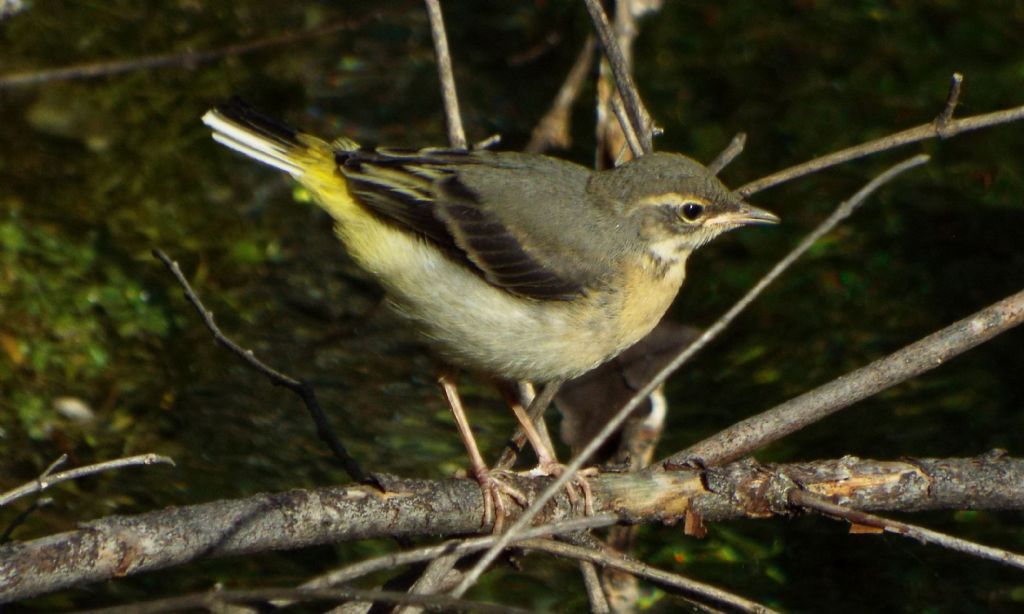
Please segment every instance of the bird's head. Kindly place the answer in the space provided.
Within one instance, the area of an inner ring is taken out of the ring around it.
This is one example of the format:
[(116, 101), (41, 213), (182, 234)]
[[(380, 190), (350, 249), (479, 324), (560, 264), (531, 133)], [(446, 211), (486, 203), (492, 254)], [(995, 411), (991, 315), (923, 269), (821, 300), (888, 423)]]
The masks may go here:
[(771, 213), (748, 204), (729, 190), (700, 163), (679, 154), (654, 153), (629, 162), (617, 168), (595, 173), (588, 184), (588, 190), (599, 200), (612, 207), (618, 215), (634, 224), (642, 242), (658, 260), (665, 262), (684, 261), (687, 255), (724, 232), (744, 225), (779, 223), (779, 218)]

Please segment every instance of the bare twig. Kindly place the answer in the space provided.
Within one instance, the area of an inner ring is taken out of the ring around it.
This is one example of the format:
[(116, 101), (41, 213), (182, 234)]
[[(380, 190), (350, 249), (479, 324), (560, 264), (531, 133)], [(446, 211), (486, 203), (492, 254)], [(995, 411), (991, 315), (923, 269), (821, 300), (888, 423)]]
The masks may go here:
[(193, 305), (217, 343), (238, 357), (249, 366), (269, 379), (272, 384), (290, 390), (301, 398), (315, 423), (318, 435), (328, 446), (350, 478), (357, 482), (365, 482), (366, 476), (356, 460), (350, 455), (344, 445), (334, 432), (320, 405), (314, 388), (306, 382), (295, 379), (270, 367), (255, 357), (252, 351), (243, 348), (224, 335), (214, 321), (213, 313), (207, 309), (193, 290), (176, 262), (171, 260), (162, 250), (154, 249), (153, 253), (169, 270), (182, 288), (185, 298)]
[(1006, 564), (1024, 570), (1024, 555), (1014, 553), (1004, 549), (987, 546), (907, 523), (885, 518), (839, 505), (819, 495), (794, 488), (787, 492), (788, 501), (792, 505), (807, 508), (831, 517), (848, 521), (855, 524), (878, 528), (884, 531), (898, 534), (915, 539), (923, 543), (930, 543), (973, 556)]
[(592, 36), (588, 36), (568, 75), (563, 83), (549, 109), (533, 130), (530, 140), (524, 150), (528, 152), (539, 153), (554, 148), (566, 149), (571, 145), (570, 123), (572, 107), (578, 97), (593, 62), (595, 42)]
[(907, 346), (890, 355), (762, 413), (742, 421), (687, 449), (666, 459), (663, 464), (679, 464), (696, 458), (709, 465), (720, 464), (747, 454), (876, 393), (941, 365), (950, 359), (1024, 322), (1024, 289), (933, 334)]
[[(990, 113), (977, 115), (956, 120), (943, 120), (947, 113), (952, 114), (948, 100), (945, 109), (936, 119), (931, 122), (835, 152), (776, 172), (741, 186), (736, 191), (741, 197), (747, 197), (755, 193), (782, 183), (855, 159), (917, 142), (934, 138), (948, 138), (961, 133), (1024, 119), (1024, 105)], [(954, 91), (958, 96), (959, 86), (954, 78), (954, 88), (951, 89), (950, 100), (955, 103)]]
[(641, 562), (611, 553), (545, 539), (529, 539), (520, 543), (521, 547), (591, 562), (601, 566), (610, 567), (623, 570), (656, 583), (662, 586), (680, 591), (690, 596), (697, 596), (730, 606), (742, 612), (763, 613), (767, 614), (775, 611), (762, 605), (713, 586), (692, 580), (685, 577), (658, 569)]
[(600, 576), (594, 563), (587, 561), (580, 561), (579, 566), (590, 605), (590, 610), (592, 614), (606, 614), (610, 612), (610, 607), (602, 585)]
[[(340, 585), (375, 572), (393, 569), (399, 566), (422, 562), (449, 555), (462, 556), (488, 548), (498, 540), (498, 536), (493, 535), (444, 543), (386, 555), (358, 562), (320, 576), (304, 584), (302, 588), (320, 588)], [(524, 532), (516, 541), (589, 529), (610, 526), (618, 521), (617, 516), (606, 514), (601, 514), (593, 516), (569, 520), (531, 528)]]
[(740, 154), (744, 149), (747, 137), (745, 133), (737, 133), (726, 148), (711, 162), (706, 166), (711, 175), (717, 175)]
[[(611, 607), (609, 597), (605, 592), (597, 566), (589, 561), (578, 561), (578, 567), (581, 573), (590, 608), (591, 614), (606, 614), (611, 612)], [(558, 536), (559, 540), (584, 548), (590, 549), (598, 552), (602, 552), (608, 549), (606, 545), (595, 537), (588, 531), (579, 531)]]
[(66, 454), (62, 454), (49, 465), (47, 467), (40, 475), (38, 479), (41, 480), (52, 474), (57, 469), (65, 464), (68, 459), (68, 455)]
[(0, 494), (0, 508), (21, 497), (41, 492), (55, 484), (96, 474), (106, 471), (121, 469), (127, 467), (144, 465), (163, 464), (174, 466), (173, 460), (165, 456), (150, 453), (107, 461), (73, 469), (50, 475), (52, 471), (66, 460), (66, 456), (61, 457), (47, 468), (37, 479), (4, 493)]
[(479, 577), (505, 546), (502, 540), (510, 538), (525, 527), (547, 502), (572, 478), (582, 465), (627, 418), (633, 410), (674, 372), (722, 331), (773, 281), (804, 253), (818, 239), (847, 217), (877, 189), (903, 172), (927, 162), (928, 156), (919, 155), (895, 165), (871, 181), (844, 203), (785, 257), (725, 314), (701, 334), (699, 338), (683, 350), (645, 386), (611, 419), (591, 442), (565, 467), (564, 471), (531, 505), (488, 552), (484, 554), (474, 567), (469, 571), (452, 595), (461, 596)]
[(935, 123), (941, 134), (952, 119), (960, 97), (962, 87), (963, 77), (962, 73), (954, 73), (951, 79), (951, 83), (945, 106), (943, 110), (936, 119)]
[(223, 57), (243, 54), (275, 46), (284, 45), (354, 27), (361, 25), (363, 21), (344, 20), (327, 24), (321, 27), (306, 31), (290, 32), (249, 42), (235, 44), (207, 51), (188, 51), (177, 53), (160, 54), (125, 60), (82, 64), (59, 68), (19, 72), (0, 76), (0, 90), (46, 83), (56, 81), (94, 78), (119, 74), (139, 70), (169, 67), (179, 67), (190, 69), (199, 64), (219, 59)]
[(317, 589), (266, 588), (246, 590), (217, 590), (108, 608), (83, 611), (82, 614), (156, 614), (164, 612), (177, 612), (197, 610), (223, 611), (226, 604), (263, 604), (276, 600), (289, 600), (295, 602), (362, 602), (419, 605), (448, 612), (476, 612), (496, 614), (516, 614), (529, 612), (521, 609), (475, 601), (456, 599), (443, 595), (411, 595), (398, 592), (354, 589), (348, 588)]
[(447, 39), (439, 0), (425, 0), (435, 52), (448, 130), (449, 143), (451, 147), (458, 149), (467, 149), (467, 140), (463, 128)]
[[(644, 153), (643, 145), (638, 139), (636, 132), (627, 128), (630, 126), (628, 114), (624, 107), (620, 96), (612, 94), (609, 101), (612, 110), (618, 121), (629, 149), (635, 159), (645, 154)], [(614, 162), (615, 167), (619, 165), (622, 155), (619, 155)]]
[(49, 497), (39, 497), (35, 499), (26, 507), (12, 518), (0, 535), (0, 545), (7, 543), (17, 528), (26, 522), (28, 518), (38, 510), (53, 504), (53, 498)]
[(631, 129), (641, 145), (643, 153), (650, 153), (653, 149), (651, 123), (649, 116), (641, 100), (630, 72), (625, 58), (615, 39), (614, 33), (606, 15), (598, 0), (583, 0), (593, 22), (594, 28), (614, 75), (619, 94), (622, 98), (630, 120), (623, 125), (623, 130), (627, 135)]
[(472, 149), (475, 150), (485, 150), (496, 146), (501, 143), (502, 138), (501, 135), (496, 133), (489, 136), (473, 144)]
[[(461, 556), (454, 554), (446, 554), (433, 559), (426, 567), (420, 576), (408, 590), (408, 594), (435, 594), (451, 589), (461, 577), (461, 573), (453, 569)], [(414, 606), (406, 606), (397, 611), (396, 614), (418, 614), (424, 610), (422, 606), (416, 605)]]

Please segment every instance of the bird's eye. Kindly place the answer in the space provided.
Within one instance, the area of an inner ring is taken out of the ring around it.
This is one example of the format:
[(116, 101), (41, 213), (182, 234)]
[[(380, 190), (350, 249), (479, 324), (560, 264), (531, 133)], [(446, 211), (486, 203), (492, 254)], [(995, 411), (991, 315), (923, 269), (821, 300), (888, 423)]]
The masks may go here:
[(703, 216), (705, 208), (703, 205), (696, 203), (691, 202), (684, 204), (681, 208), (681, 214), (684, 219), (691, 222), (695, 222)]

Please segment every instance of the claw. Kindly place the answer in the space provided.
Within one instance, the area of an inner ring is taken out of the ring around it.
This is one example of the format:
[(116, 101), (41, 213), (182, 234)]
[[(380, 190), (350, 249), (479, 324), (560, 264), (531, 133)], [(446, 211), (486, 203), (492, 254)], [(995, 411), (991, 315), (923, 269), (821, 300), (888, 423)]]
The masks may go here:
[[(576, 491), (577, 487), (583, 493), (584, 507), (584, 514), (590, 516), (594, 515), (593, 496), (591, 487), (587, 478), (595, 476), (599, 473), (595, 467), (581, 469), (565, 486), (566, 494), (572, 508), (575, 509), (579, 501), (579, 495)], [(564, 473), (565, 465), (555, 462), (542, 462), (526, 474), (532, 476), (557, 477)]]
[(483, 527), (491, 526), (494, 534), (501, 533), (507, 513), (505, 502), (505, 497), (510, 498), (522, 507), (527, 507), (528, 499), (521, 491), (493, 474), (500, 473), (484, 469), (476, 472), (474, 476), (480, 487), (483, 498), (484, 512), (482, 523)]

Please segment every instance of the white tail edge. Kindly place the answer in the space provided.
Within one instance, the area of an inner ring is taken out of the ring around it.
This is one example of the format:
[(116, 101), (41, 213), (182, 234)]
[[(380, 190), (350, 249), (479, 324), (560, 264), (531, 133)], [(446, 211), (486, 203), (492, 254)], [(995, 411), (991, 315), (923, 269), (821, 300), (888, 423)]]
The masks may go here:
[(213, 130), (213, 135), (214, 140), (242, 154), (288, 173), (297, 179), (303, 174), (302, 168), (294, 161), (294, 156), (289, 154), (289, 150), (278, 143), (231, 121), (215, 110), (211, 110), (202, 116), (202, 122)]

